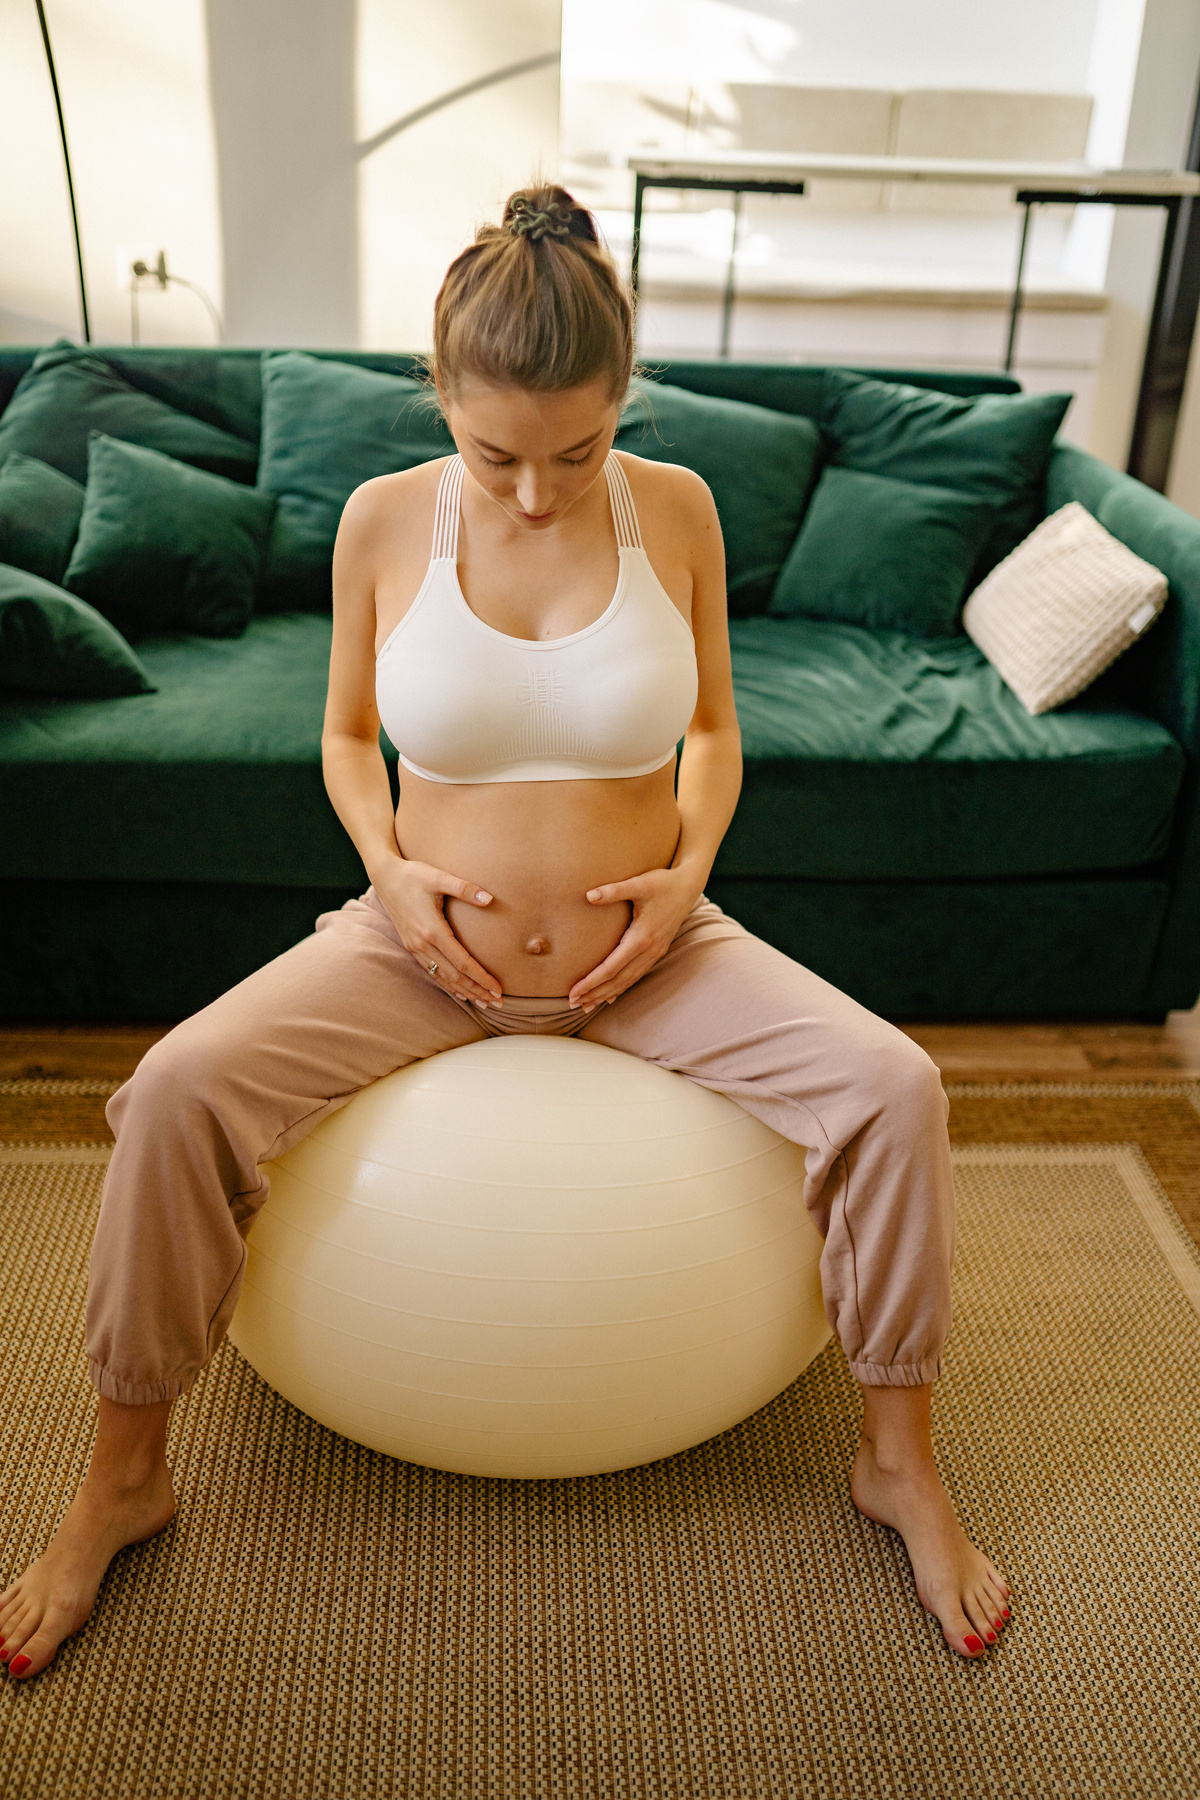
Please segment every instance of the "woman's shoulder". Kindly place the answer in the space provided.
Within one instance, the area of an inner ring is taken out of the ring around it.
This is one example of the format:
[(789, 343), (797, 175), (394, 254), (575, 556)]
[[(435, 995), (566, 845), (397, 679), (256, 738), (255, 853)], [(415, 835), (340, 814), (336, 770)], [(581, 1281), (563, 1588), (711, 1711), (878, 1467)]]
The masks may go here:
[(393, 525), (398, 519), (411, 521), (417, 513), (433, 510), (442, 473), (452, 458), (448, 456), (417, 464), (410, 468), (374, 477), (359, 485), (351, 494), (343, 510), (343, 523), (356, 529), (369, 528), (383, 520)]
[(625, 451), (616, 451), (617, 456), (626, 475), (644, 536), (649, 530), (657, 535), (664, 530), (693, 542), (701, 541), (718, 521), (715, 503), (708, 484), (694, 471), (680, 464), (642, 458)]
[(380, 569), (428, 552), (432, 544), (438, 485), (449, 458), (444, 457), (411, 468), (372, 478), (352, 491), (342, 511), (335, 547), (335, 565), (348, 570), (357, 569), (367, 581)]
[(702, 477), (682, 464), (643, 458), (623, 450), (613, 451), (627, 476), (636, 506), (644, 495), (648, 504), (663, 503), (701, 507), (712, 506), (711, 491)]

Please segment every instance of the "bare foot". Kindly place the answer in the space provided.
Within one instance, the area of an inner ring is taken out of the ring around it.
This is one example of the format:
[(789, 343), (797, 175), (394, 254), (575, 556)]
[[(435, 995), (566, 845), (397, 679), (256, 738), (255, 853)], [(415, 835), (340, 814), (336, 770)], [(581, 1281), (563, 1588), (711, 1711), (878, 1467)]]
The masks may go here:
[[(851, 1482), (851, 1495), (859, 1511), (875, 1522), (896, 1529), (906, 1543), (921, 1604), (938, 1619), (949, 1647), (964, 1657), (979, 1657), (996, 1642), (1009, 1617), (1010, 1590), (1002, 1575), (964, 1533), (938, 1472), (928, 1437), (928, 1388), (920, 1389), (865, 1389), (866, 1417)], [(896, 1402), (871, 1398), (889, 1395), (907, 1396)], [(923, 1418), (920, 1398), (925, 1395)]]
[(101, 1398), (97, 1439), (90, 1470), (45, 1553), (0, 1595), (0, 1661), (7, 1663), (10, 1677), (27, 1680), (48, 1666), (62, 1640), (80, 1629), (90, 1615), (102, 1579), (112, 1557), (125, 1546), (145, 1541), (165, 1528), (176, 1513), (170, 1473), (163, 1452), (170, 1402), (141, 1407), (123, 1406)]

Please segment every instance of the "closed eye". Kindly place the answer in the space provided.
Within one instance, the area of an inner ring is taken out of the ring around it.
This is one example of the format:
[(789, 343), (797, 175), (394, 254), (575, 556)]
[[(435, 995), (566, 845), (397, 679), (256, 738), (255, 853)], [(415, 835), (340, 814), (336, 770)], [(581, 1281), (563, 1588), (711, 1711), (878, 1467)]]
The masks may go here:
[[(556, 460), (570, 467), (583, 466), (593, 457), (597, 446), (593, 445), (581, 456), (574, 457), (565, 455), (561, 456)], [(500, 468), (511, 465), (516, 459), (511, 457), (499, 459), (490, 457), (481, 449), (476, 446), (477, 453), (485, 465), (495, 468)]]

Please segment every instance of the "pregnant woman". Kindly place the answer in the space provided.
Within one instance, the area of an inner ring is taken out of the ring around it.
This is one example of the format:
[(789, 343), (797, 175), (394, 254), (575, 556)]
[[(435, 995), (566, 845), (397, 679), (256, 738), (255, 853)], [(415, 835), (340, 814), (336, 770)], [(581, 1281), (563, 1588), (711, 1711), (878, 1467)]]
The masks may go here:
[[(107, 1107), (116, 1136), (92, 1257), (87, 1336), (91, 1375), (100, 1395), (96, 1444), (86, 1478), (46, 1553), (0, 1596), (0, 1652), (14, 1678), (35, 1676), (87, 1617), (111, 1556), (163, 1529), (175, 1512), (165, 1448), (169, 1411), (218, 1348), (236, 1304), (246, 1256), (244, 1234), (267, 1194), (261, 1163), (285, 1150), (360, 1088), (408, 1062), (503, 1032), (569, 1033), (640, 1056), (725, 1094), (807, 1151), (806, 1205), (826, 1242), (821, 1264), (826, 1311), (863, 1393), (863, 1427), (850, 1490), (860, 1511), (903, 1535), (921, 1599), (958, 1655), (982, 1656), (1008, 1617), (1008, 1586), (962, 1531), (934, 1464), (928, 1412), (948, 1325), (954, 1211), (944, 1097), (935, 1065), (907, 1037), (729, 919), (702, 892), (740, 791), (740, 744), (731, 686), (721, 533), (710, 491), (691, 471), (612, 451), (632, 364), (631, 310), (590, 216), (557, 187), (513, 195), (502, 218), (452, 264), (436, 302), (434, 375), (458, 455), (365, 483), (346, 504), (334, 557), (334, 633), (323, 752), (327, 790), (370, 875), (367, 893), (317, 921), (315, 933), (165, 1036)], [(379, 722), (400, 751), (400, 799), (393, 815)]]

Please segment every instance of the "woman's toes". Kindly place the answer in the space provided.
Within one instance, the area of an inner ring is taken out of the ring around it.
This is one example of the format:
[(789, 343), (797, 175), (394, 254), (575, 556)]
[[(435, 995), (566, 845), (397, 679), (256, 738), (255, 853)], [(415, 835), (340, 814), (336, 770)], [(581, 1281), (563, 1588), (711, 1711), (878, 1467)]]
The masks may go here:
[(999, 1604), (986, 1583), (981, 1582), (975, 1591), (976, 1602), (990, 1627), (998, 1632), (1002, 1628), (1003, 1621)]
[(40, 1673), (51, 1661), (62, 1640), (63, 1633), (49, 1629), (51, 1621), (47, 1619), (41, 1622), (38, 1628), (23, 1644), (19, 1654), (13, 1656), (9, 1664), (9, 1675), (20, 1679), (29, 1678)]
[(965, 1613), (960, 1612), (943, 1621), (943, 1633), (950, 1647), (959, 1654), (968, 1657), (977, 1657), (985, 1653), (986, 1647), (983, 1637)]
[[(28, 1648), (21, 1651), (18, 1655), (14, 1656), (9, 1664), (9, 1676), (19, 1680), (40, 1672), (40, 1668), (34, 1666), (34, 1659)], [(49, 1655), (46, 1655), (45, 1662), (49, 1662)]]
[(973, 1632), (987, 1644), (994, 1644), (997, 1640), (997, 1631), (989, 1610), (975, 1594), (964, 1598), (964, 1610), (970, 1620)]
[(5, 1633), (4, 1645), (0, 1652), (0, 1660), (7, 1663), (10, 1659), (20, 1648), (26, 1633), (22, 1631), (23, 1617), (19, 1613), (9, 1621)]

